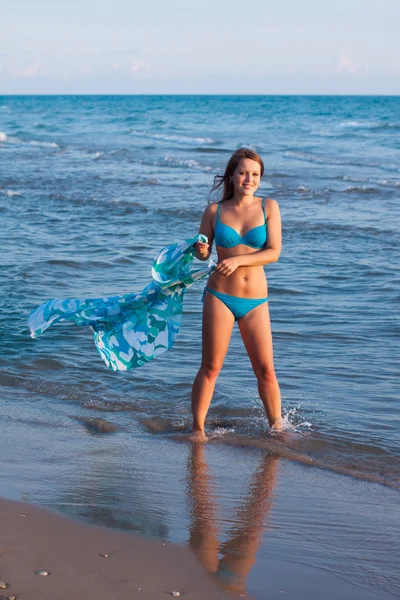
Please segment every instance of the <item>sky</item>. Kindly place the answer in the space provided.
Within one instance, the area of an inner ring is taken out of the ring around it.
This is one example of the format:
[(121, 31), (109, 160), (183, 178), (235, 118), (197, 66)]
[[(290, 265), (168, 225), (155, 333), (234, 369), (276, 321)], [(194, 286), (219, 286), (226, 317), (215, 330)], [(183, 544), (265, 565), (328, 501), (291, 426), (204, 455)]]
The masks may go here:
[(202, 0), (196, 3), (187, 0), (0, 0), (0, 94), (378, 94), (400, 94), (400, 0), (227, 0)]

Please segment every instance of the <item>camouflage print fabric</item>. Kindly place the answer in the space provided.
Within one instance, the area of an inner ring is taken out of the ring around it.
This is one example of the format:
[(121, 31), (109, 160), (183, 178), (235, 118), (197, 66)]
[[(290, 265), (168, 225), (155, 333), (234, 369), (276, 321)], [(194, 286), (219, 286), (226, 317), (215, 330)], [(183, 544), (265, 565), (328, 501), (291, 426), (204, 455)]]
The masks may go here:
[(191, 239), (179, 242), (162, 249), (154, 260), (152, 270), (152, 282), (139, 292), (119, 296), (91, 299), (65, 299), (51, 300), (41, 305), (31, 313), (28, 322), (32, 337), (36, 338), (52, 325), (62, 322), (69, 321), (81, 326), (90, 326), (94, 331), (94, 340), (97, 348), (108, 367), (113, 370), (127, 370), (141, 366), (171, 348), (179, 331), (185, 290), (194, 283), (209, 275), (215, 268), (215, 263), (211, 260), (204, 264), (193, 265), (196, 241), (208, 241), (204, 235), (198, 235)]

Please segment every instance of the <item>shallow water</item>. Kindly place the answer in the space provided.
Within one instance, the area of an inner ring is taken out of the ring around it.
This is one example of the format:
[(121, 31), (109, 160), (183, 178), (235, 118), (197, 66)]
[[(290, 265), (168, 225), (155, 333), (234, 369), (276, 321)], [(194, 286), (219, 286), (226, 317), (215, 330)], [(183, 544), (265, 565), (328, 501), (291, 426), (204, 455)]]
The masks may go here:
[[(227, 473), (234, 470), (247, 491), (250, 466), (268, 456), (279, 467), (285, 500), (279, 493), (269, 514), (289, 510), (288, 499), (300, 495), (301, 520), (285, 521), (285, 546), (296, 564), (303, 564), (292, 548), (297, 526), (303, 548), (307, 543), (307, 486), (318, 487), (320, 516), (313, 512), (313, 522), (324, 539), (338, 505), (331, 508), (322, 483), (342, 489), (345, 519), (358, 518), (347, 499), (352, 495), (367, 502), (357, 532), (366, 539), (371, 535), (366, 525), (380, 497), (380, 532), (390, 540), (398, 527), (398, 515), (391, 513), (399, 486), (399, 247), (400, 140), (400, 98), (244, 97), (0, 97), (0, 268), (1, 294), (0, 403), (4, 432), (0, 440), (2, 463), (0, 482), (4, 496), (27, 492), (33, 500), (59, 506), (82, 503), (84, 517), (180, 541), (190, 539), (190, 507), (177, 500), (184, 487), (192, 449), (178, 440), (185, 440), (190, 422), (190, 387), (200, 361), (201, 284), (187, 291), (181, 330), (173, 350), (141, 369), (125, 373), (108, 372), (96, 352), (89, 330), (58, 326), (37, 340), (30, 339), (25, 322), (30, 311), (48, 298), (97, 296), (140, 290), (149, 280), (151, 259), (162, 246), (196, 233), (214, 175), (220, 172), (233, 149), (249, 143), (262, 154), (267, 167), (260, 194), (278, 199), (283, 219), (283, 251), (279, 263), (267, 267), (276, 366), (289, 430), (282, 436), (269, 435), (249, 362), (236, 329), (224, 368), (219, 378), (209, 420), (212, 441), (205, 453), (216, 482), (226, 488), (225, 496), (217, 497), (226, 508), (228, 496), (240, 504), (240, 493)], [(378, 576), (374, 584), (361, 567), (349, 569), (348, 582), (393, 593), (389, 552), (375, 530), (366, 559), (372, 570), (383, 568), (373, 550), (382, 547), (386, 588)], [(331, 541), (359, 549), (357, 535), (346, 537), (344, 524)], [(264, 533), (253, 572), (269, 558)], [(337, 553), (329, 568), (334, 576), (344, 567)], [(322, 564), (333, 548), (316, 545)], [(248, 590), (255, 594), (260, 579), (249, 575)], [(214, 519), (221, 531), (225, 531), (223, 510)], [(107, 436), (107, 422), (117, 429)], [(391, 524), (382, 514), (393, 515)]]

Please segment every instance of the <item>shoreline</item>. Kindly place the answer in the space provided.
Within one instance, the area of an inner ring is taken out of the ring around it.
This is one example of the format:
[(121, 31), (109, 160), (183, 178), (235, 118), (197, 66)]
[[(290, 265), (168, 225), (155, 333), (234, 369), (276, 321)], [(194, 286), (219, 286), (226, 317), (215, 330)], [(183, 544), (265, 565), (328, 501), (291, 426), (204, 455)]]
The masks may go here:
[[(132, 600), (136, 598), (151, 600), (182, 596), (192, 600), (228, 600), (238, 596), (219, 589), (206, 573), (190, 550), (181, 545), (142, 538), (133, 534), (72, 520), (48, 509), (22, 502), (0, 498), (0, 581), (8, 584), (8, 588), (0, 591), (0, 599), (13, 595), (17, 598), (27, 596), (31, 600), (67, 600), (76, 593), (88, 600)], [(37, 571), (47, 571), (49, 576), (39, 576)]]

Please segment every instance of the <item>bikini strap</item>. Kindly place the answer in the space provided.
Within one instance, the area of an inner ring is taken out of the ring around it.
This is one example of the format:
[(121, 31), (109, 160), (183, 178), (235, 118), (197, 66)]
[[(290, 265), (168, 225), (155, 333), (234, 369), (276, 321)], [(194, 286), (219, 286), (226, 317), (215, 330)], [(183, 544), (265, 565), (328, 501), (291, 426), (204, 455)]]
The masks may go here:
[(262, 208), (264, 213), (265, 221), (266, 223), (267, 221), (265, 206), (266, 199), (264, 198), (262, 201)]

